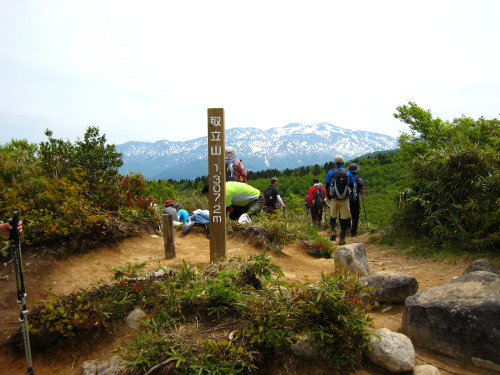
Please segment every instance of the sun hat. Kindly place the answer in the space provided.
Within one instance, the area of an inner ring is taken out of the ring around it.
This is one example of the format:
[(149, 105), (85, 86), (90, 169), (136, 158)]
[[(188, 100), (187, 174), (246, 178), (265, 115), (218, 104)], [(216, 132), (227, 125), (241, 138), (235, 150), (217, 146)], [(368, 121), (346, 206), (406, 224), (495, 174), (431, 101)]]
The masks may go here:
[(235, 152), (234, 148), (230, 147), (226, 147), (225, 150), (225, 159), (234, 159), (235, 157)]
[(359, 167), (356, 163), (352, 163), (348, 166), (348, 170), (351, 172), (356, 172), (360, 170), (360, 165)]
[(169, 199), (170, 200), (166, 200), (165, 202), (165, 206), (173, 206), (174, 204), (174, 202), (173, 201)]
[(344, 159), (341, 155), (337, 155), (336, 157), (335, 155), (334, 162), (336, 164), (342, 164), (344, 163)]

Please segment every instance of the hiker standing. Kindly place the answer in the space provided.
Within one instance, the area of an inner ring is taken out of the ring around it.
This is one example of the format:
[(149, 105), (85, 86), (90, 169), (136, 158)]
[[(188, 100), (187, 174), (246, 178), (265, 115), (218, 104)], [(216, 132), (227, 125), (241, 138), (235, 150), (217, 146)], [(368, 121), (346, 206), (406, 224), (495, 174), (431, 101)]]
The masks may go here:
[(324, 206), (326, 205), (327, 195), (326, 189), (321, 185), (319, 177), (313, 177), (313, 185), (308, 191), (306, 206), (310, 211), (312, 222), (312, 226), (317, 225), (319, 230), (323, 230), (323, 214)]
[(247, 172), (242, 163), (240, 159), (236, 159), (235, 150), (231, 147), (226, 147), (225, 152), (226, 177), (226, 182), (231, 181), (242, 182), (247, 183)]
[[(264, 206), (265, 201), (263, 193), (250, 185), (236, 182), (226, 182), (226, 211), (229, 212), (229, 218), (232, 220), (238, 220), (240, 216), (246, 213), (251, 217), (258, 215)], [(208, 184), (203, 187), (202, 193), (208, 198), (209, 196), (209, 186)]]
[(338, 215), (340, 216), (339, 220), (340, 224), (340, 234), (339, 245), (345, 244), (345, 236), (350, 224), (350, 213), (348, 195), (349, 197), (349, 188), (354, 191), (355, 187), (355, 182), (351, 173), (343, 168), (344, 163), (344, 159), (341, 155), (337, 155), (334, 159), (335, 168), (333, 170), (329, 171), (325, 179), (330, 208), (330, 224), (331, 232), (330, 241), (336, 241), (336, 219)]
[(351, 237), (356, 237), (357, 233), (360, 211), (360, 199), (359, 195), (364, 194), (365, 190), (364, 189), (365, 187), (363, 179), (359, 176), (357, 176), (357, 172), (360, 170), (360, 166), (355, 163), (351, 163), (348, 167), (348, 171), (349, 170), (353, 176), (356, 185), (356, 189), (352, 190), (349, 195), (349, 203), (351, 218)]
[(277, 209), (282, 208), (284, 209), (286, 206), (283, 201), (280, 195), (279, 191), (277, 187), (278, 183), (278, 179), (274, 177), (270, 181), (270, 185), (264, 193), (265, 205), (264, 211), (265, 210), (267, 214), (273, 214)]
[(164, 209), (163, 207), (161, 214), (168, 214), (172, 216), (174, 221), (178, 221), (178, 218), (177, 211), (174, 206), (174, 203), (171, 199), (165, 201)]

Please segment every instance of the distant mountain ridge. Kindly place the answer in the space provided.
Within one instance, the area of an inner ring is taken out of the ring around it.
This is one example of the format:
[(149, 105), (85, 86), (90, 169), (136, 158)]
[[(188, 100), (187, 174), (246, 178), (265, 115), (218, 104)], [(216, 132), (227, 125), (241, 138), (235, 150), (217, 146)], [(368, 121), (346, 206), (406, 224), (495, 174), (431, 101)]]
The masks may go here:
[[(311, 125), (292, 123), (285, 126), (262, 130), (255, 128), (234, 128), (226, 130), (226, 146), (232, 146), (236, 151), (236, 157), (243, 160), (243, 164), (247, 170), (259, 171), (274, 168), (280, 170), (329, 162), (338, 154), (343, 155), (346, 161), (353, 158), (372, 152), (397, 148), (397, 140), (387, 135), (371, 132), (349, 130), (324, 122)], [(155, 142), (139, 142), (131, 141), (114, 147), (123, 154), (123, 165), (119, 171), (123, 174), (130, 172), (140, 172), (148, 179), (193, 179), (199, 176), (208, 175), (207, 141), (209, 137), (206, 136), (187, 141), (177, 142), (162, 140)]]

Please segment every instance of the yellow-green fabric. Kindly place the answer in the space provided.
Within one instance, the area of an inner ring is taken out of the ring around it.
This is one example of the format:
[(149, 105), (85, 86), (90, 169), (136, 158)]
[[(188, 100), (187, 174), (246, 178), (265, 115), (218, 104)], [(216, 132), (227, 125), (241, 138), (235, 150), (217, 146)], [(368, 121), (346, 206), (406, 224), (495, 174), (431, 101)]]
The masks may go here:
[(241, 206), (245, 206), (257, 200), (261, 194), (260, 190), (257, 189), (245, 183), (237, 182), (226, 182), (226, 207), (230, 205)]

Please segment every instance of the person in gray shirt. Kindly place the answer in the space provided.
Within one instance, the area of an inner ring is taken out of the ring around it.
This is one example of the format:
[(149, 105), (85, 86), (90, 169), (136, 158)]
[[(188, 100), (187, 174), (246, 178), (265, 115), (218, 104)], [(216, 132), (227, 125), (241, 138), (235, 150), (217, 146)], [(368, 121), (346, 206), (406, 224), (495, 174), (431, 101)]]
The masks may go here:
[(174, 203), (171, 199), (167, 200), (166, 199), (164, 207), (162, 210), (161, 214), (170, 214), (173, 218), (174, 221), (178, 221), (178, 218), (177, 211), (174, 206)]

